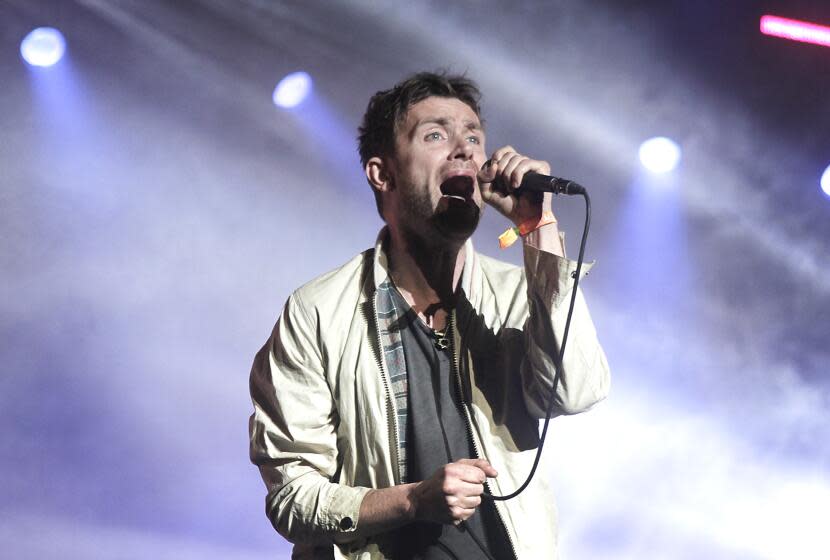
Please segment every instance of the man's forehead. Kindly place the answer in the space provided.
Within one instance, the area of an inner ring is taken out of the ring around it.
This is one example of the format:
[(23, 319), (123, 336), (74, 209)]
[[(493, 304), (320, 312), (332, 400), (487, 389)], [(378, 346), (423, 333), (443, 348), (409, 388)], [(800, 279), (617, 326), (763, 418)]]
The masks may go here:
[(470, 106), (456, 98), (439, 97), (433, 96), (420, 101), (410, 106), (405, 119), (406, 128), (412, 128), (427, 123), (442, 123), (459, 122), (467, 127), (476, 128), (481, 128), (481, 123), (479, 118)]

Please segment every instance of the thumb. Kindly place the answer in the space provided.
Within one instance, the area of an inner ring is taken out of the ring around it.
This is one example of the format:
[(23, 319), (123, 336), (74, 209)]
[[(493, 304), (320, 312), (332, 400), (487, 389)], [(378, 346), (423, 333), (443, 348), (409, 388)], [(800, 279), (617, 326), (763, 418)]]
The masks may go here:
[(487, 477), (493, 478), (498, 476), (498, 472), (496, 470), (487, 460), (483, 459), (461, 459), (459, 462), (475, 466), (482, 470)]

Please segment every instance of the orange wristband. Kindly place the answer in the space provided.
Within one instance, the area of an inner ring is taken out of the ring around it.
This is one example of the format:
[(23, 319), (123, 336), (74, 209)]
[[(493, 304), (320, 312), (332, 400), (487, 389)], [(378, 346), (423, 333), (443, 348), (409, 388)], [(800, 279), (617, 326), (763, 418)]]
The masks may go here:
[(511, 227), (498, 237), (500, 249), (504, 249), (510, 246), (517, 240), (519, 236), (523, 237), (536, 230), (546, 225), (557, 222), (557, 221), (551, 210), (546, 210), (539, 219), (532, 219), (524, 222), (517, 226)]

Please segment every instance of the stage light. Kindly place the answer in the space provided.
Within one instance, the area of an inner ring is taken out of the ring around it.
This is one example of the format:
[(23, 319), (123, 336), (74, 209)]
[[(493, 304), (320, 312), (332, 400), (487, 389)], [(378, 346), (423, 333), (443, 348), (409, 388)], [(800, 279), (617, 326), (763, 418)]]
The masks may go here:
[(639, 150), (639, 157), (643, 166), (650, 171), (656, 173), (665, 173), (675, 169), (679, 162), (681, 157), (681, 149), (675, 142), (668, 138), (664, 137), (656, 137), (643, 142)]
[(800, 42), (804, 42), (824, 46), (830, 46), (830, 27), (820, 25), (807, 22), (769, 15), (763, 15), (760, 21), (760, 29), (763, 34), (774, 36)]
[(26, 62), (32, 66), (47, 67), (51, 66), (57, 63), (64, 55), (66, 46), (64, 37), (59, 30), (48, 27), (41, 27), (33, 30), (22, 40), (20, 48), (21, 55)]
[(308, 95), (312, 89), (312, 80), (309, 74), (305, 72), (294, 72), (284, 77), (277, 85), (273, 93), (273, 101), (275, 105), (285, 108), (291, 108), (300, 104)]
[(822, 189), (826, 195), (830, 196), (830, 165), (828, 165), (823, 174), (821, 178), (820, 184)]

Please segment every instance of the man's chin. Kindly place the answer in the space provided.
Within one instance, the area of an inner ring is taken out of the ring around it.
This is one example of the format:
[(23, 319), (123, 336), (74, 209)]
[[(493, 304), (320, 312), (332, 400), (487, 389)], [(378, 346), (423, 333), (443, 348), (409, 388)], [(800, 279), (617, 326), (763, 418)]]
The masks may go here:
[(481, 211), (474, 203), (470, 202), (458, 203), (451, 201), (447, 208), (440, 211), (434, 216), (434, 222), (437, 228), (446, 238), (461, 241), (465, 241), (473, 234), (479, 223)]

